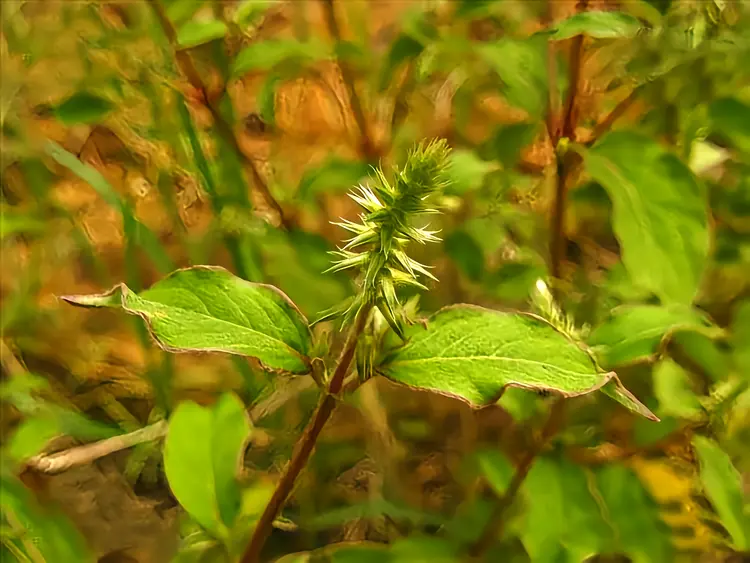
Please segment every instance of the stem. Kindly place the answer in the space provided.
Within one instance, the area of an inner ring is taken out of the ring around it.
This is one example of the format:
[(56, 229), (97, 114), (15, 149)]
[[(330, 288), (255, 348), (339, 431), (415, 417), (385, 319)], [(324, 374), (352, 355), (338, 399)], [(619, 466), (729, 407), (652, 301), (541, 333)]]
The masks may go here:
[[(566, 154), (557, 154), (557, 177), (551, 229), (550, 248), (550, 269), (552, 277), (559, 280), (561, 276), (561, 268), (565, 253), (565, 213), (568, 178), (577, 158), (577, 154), (566, 150)], [(569, 92), (566, 99), (562, 129), (562, 137), (574, 142), (577, 122), (576, 101), (580, 83), (583, 52), (584, 37), (578, 34), (573, 41), (570, 69)], [(588, 0), (580, 0), (577, 6), (578, 13), (585, 10), (588, 4)]]
[(261, 194), (267, 203), (276, 213), (282, 226), (289, 231), (294, 225), (285, 214), (283, 209), (273, 196), (267, 184), (260, 174), (254, 161), (243, 152), (238, 142), (231, 125), (223, 118), (217, 103), (220, 96), (211, 96), (189, 54), (178, 46), (176, 31), (163, 8), (158, 0), (147, 0), (152, 7), (168, 40), (174, 51), (177, 65), (192, 87), (202, 94), (206, 107), (211, 113), (217, 132), (245, 164), (251, 175), (253, 184)]
[(617, 104), (609, 114), (594, 127), (591, 144), (608, 132), (617, 120), (624, 115), (624, 114), (637, 99), (638, 92), (638, 88), (636, 88), (625, 98)]
[(280, 479), (272, 496), (256, 526), (251, 539), (241, 559), (241, 563), (258, 563), (263, 548), (272, 530), (273, 523), (282, 509), (295, 484), (297, 478), (306, 465), (313, 451), (320, 433), (336, 407), (337, 402), (336, 395), (341, 390), (345, 376), (348, 372), (355, 354), (358, 340), (365, 326), (370, 310), (370, 306), (364, 306), (359, 312), (353, 326), (350, 330), (339, 360), (326, 392), (322, 398), (312, 418), (295, 446), (291, 459)]
[(495, 507), (480, 537), (470, 550), (470, 554), (474, 557), (480, 557), (491, 547), (495, 539), (502, 536), (506, 510), (512, 505), (536, 458), (546, 446), (549, 441), (557, 432), (562, 424), (565, 407), (565, 397), (559, 397), (552, 405), (547, 419), (542, 429), (541, 434), (535, 446), (527, 452), (518, 465), (509, 485), (505, 493)]
[[(376, 156), (376, 151), (375, 146), (369, 134), (364, 111), (359, 97), (356, 91), (355, 86), (354, 78), (346, 64), (342, 64), (337, 58), (337, 61), (348, 96), (354, 117), (360, 132), (362, 154), (369, 160)], [(341, 32), (336, 18), (333, 0), (321, 0), (323, 5), (325, 18), (329, 33), (336, 44), (341, 43)]]

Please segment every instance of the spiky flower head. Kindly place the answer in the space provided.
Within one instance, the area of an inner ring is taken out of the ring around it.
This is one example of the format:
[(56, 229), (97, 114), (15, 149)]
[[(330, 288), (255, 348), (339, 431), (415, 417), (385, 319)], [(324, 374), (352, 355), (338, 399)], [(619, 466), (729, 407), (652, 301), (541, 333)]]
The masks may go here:
[(351, 319), (364, 305), (376, 306), (397, 334), (403, 338), (404, 314), (395, 290), (401, 285), (427, 289), (419, 280), (420, 275), (435, 279), (426, 266), (407, 256), (406, 248), (411, 241), (422, 244), (438, 241), (436, 233), (413, 225), (411, 220), (418, 215), (439, 213), (436, 209), (430, 208), (427, 202), (429, 196), (442, 190), (449, 182), (447, 175), (449, 148), (444, 139), (420, 143), (410, 151), (403, 168), (394, 170), (394, 179), (390, 182), (380, 168), (374, 169), (372, 185), (359, 186), (348, 195), (363, 209), (358, 222), (343, 221), (336, 224), (353, 234), (335, 254), (339, 259), (328, 271), (360, 270), (361, 291), (346, 307), (332, 314), (341, 313)]

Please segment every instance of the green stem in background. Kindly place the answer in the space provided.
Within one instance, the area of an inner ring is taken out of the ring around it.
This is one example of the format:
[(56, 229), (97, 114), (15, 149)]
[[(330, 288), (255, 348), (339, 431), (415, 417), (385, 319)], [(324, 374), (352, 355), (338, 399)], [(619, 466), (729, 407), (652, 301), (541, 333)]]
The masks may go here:
[(266, 202), (278, 216), (280, 223), (287, 231), (294, 226), (279, 203), (272, 195), (268, 186), (260, 174), (254, 161), (247, 156), (240, 147), (231, 125), (224, 118), (217, 102), (209, 92), (191, 58), (187, 51), (180, 49), (177, 40), (177, 34), (163, 7), (158, 0), (148, 0), (155, 13), (166, 36), (175, 53), (175, 59), (179, 68), (190, 84), (194, 88), (202, 95), (206, 106), (212, 116), (216, 130), (225, 142), (247, 166), (254, 185), (261, 194)]
[(290, 461), (280, 479), (273, 494), (256, 526), (251, 539), (241, 559), (241, 563), (258, 563), (264, 546), (272, 530), (274, 521), (280, 513), (295, 484), (297, 478), (308, 462), (320, 434), (335, 408), (338, 400), (336, 395), (341, 391), (344, 379), (350, 368), (355, 355), (358, 340), (364, 328), (372, 307), (366, 305), (361, 308), (349, 332), (336, 368), (327, 389), (316, 410), (295, 447)]
[[(356, 91), (354, 77), (345, 63), (343, 64), (337, 60), (337, 61), (347, 93), (354, 117), (360, 132), (361, 142), (361, 151), (366, 160), (373, 160), (377, 154), (377, 150), (368, 131), (367, 122), (361, 101)], [(329, 33), (337, 46), (341, 41), (341, 32), (336, 18), (333, 0), (320, 0), (322, 1), (326, 23)]]

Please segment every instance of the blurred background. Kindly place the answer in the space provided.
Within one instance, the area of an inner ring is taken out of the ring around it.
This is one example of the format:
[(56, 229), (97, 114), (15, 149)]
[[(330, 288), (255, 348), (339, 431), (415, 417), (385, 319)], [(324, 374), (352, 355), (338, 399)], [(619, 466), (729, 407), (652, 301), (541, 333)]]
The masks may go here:
[[(346, 193), (379, 164), (388, 172), (416, 141), (445, 137), (453, 148), (452, 186), (438, 203), (445, 212), (430, 224), (441, 231), (442, 243), (413, 249), (415, 258), (433, 267), (437, 279), (418, 301), (424, 314), (461, 301), (495, 308), (528, 310), (528, 296), (538, 278), (550, 278), (548, 250), (557, 171), (546, 108), (565, 103), (576, 37), (561, 38), (549, 53), (543, 29), (580, 11), (579, 1), (463, 0), (95, 1), (5, 0), (2, 5), (0, 116), (2, 147), (2, 300), (3, 442), (23, 419), (44, 413), (43, 437), (65, 433), (57, 448), (137, 429), (164, 417), (183, 399), (208, 404), (223, 390), (235, 390), (250, 407), (257, 429), (246, 462), (253, 472), (273, 474), (282, 466), (317, 400), (318, 390), (308, 378), (273, 378), (249, 361), (219, 355), (167, 354), (152, 344), (140, 320), (113, 312), (83, 310), (64, 305), (57, 296), (101, 292), (124, 280), (134, 290), (144, 289), (175, 268), (198, 264), (219, 264), (248, 280), (273, 284), (285, 291), (310, 320), (355, 292), (348, 274), (323, 274), (345, 233), (330, 222), (358, 216)], [(739, 303), (750, 296), (750, 133), (750, 10), (744, 1), (592, 0), (584, 8), (628, 13), (619, 32), (583, 41), (572, 137), (584, 144), (599, 136), (598, 128), (632, 128), (674, 150), (709, 188), (713, 241), (696, 303), (720, 326), (728, 326)], [(508, 392), (497, 409), (474, 410), (456, 400), (410, 390), (379, 380), (363, 387), (332, 419), (288, 513), (320, 515), (319, 526), (276, 531), (271, 542), (279, 555), (344, 539), (384, 541), (393, 535), (388, 518), (334, 510), (366, 501), (385, 479), (413, 527), (430, 531), (425, 514), (447, 517), (461, 507), (476, 473), (465, 461), (480, 448), (498, 444), (512, 461), (532, 438), (526, 424), (544, 408), (544, 398), (526, 390)], [(181, 521), (162, 474), (159, 446), (148, 442), (58, 475), (23, 473), (24, 485), (46, 504), (60, 507), (103, 563), (171, 561)], [(582, 403), (566, 432), (626, 448), (650, 447), (628, 459), (672, 546), (689, 560), (719, 561), (716, 538), (725, 532), (699, 518), (690, 469), (694, 464), (683, 441), (662, 439), (685, 418), (678, 408), (656, 429), (603, 399)], [(629, 279), (612, 226), (612, 204), (605, 190), (579, 170), (571, 175), (560, 272), (561, 304), (580, 325), (600, 323), (618, 305), (652, 298)], [(745, 392), (743, 408), (728, 422), (724, 445), (743, 469), (750, 469), (750, 400)], [(651, 385), (651, 365), (635, 365), (617, 373), (654, 410), (661, 404)], [(712, 381), (726, 351), (719, 350), (699, 376)], [(517, 538), (507, 546), (508, 561), (529, 560)], [(322, 341), (338, 345), (333, 324), (315, 328)], [(709, 107), (721, 125), (706, 133), (705, 117)], [(638, 561), (678, 560), (653, 553)]]

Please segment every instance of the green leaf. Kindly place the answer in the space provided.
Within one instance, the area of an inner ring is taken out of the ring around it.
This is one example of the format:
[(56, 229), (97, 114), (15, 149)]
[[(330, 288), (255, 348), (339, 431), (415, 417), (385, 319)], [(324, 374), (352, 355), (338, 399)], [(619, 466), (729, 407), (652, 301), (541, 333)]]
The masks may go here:
[(725, 529), (729, 532), (736, 548), (741, 551), (750, 549), (750, 517), (744, 509), (743, 488), (741, 475), (733, 465), (729, 457), (718, 444), (708, 438), (701, 436), (695, 436), (692, 441), (697, 454), (700, 466), (700, 475), (706, 494), (717, 512)]
[(243, 49), (235, 58), (232, 69), (232, 76), (236, 77), (251, 71), (267, 71), (283, 63), (303, 64), (328, 57), (328, 51), (323, 44), (316, 42), (302, 42), (290, 39), (281, 39), (279, 40), (267, 40), (254, 43)]
[(378, 369), (379, 373), (396, 382), (456, 397), (476, 406), (495, 402), (507, 386), (551, 391), (569, 397), (581, 395), (597, 390), (611, 380), (620, 385), (614, 373), (602, 373), (584, 350), (541, 318), (529, 314), (500, 312), (467, 305), (458, 305), (442, 309), (429, 319), (427, 329), (414, 327), (406, 344), (388, 355)]
[(700, 283), (709, 249), (709, 231), (706, 199), (703, 188), (690, 171), (676, 156), (645, 136), (628, 132), (612, 132), (584, 154), (586, 168), (590, 175), (606, 189), (613, 203), (613, 227), (621, 246), (622, 260), (634, 282), (658, 295), (664, 303), (691, 304)]
[(200, 9), (205, 2), (204, 0), (169, 0), (165, 2), (166, 6), (166, 12), (169, 19), (177, 26), (189, 19)]
[(490, 162), (487, 162), (479, 158), (474, 151), (458, 149), (453, 151), (450, 156), (450, 166), (448, 169), (448, 176), (451, 181), (450, 189), (445, 192), (459, 195), (481, 188), (484, 181), (485, 176), (490, 172), (497, 169), (497, 166)]
[(6, 453), (15, 461), (20, 462), (39, 454), (50, 440), (60, 434), (59, 425), (54, 419), (42, 416), (40, 417), (35, 417), (24, 420), (14, 432), (11, 438)]
[(297, 188), (296, 196), (304, 201), (312, 201), (315, 196), (322, 193), (334, 194), (343, 192), (358, 184), (363, 178), (367, 176), (370, 168), (367, 164), (361, 161), (345, 159), (333, 156), (323, 161), (319, 166), (306, 170)]
[(671, 542), (670, 531), (659, 515), (659, 507), (632, 470), (621, 464), (611, 464), (605, 466), (596, 473), (596, 490), (600, 501), (606, 509), (607, 520), (615, 531), (616, 543), (611, 552), (618, 552), (628, 555), (634, 563), (661, 563), (673, 560), (673, 548)]
[(181, 26), (177, 33), (177, 41), (181, 48), (189, 48), (201, 45), (217, 39), (222, 38), (227, 34), (228, 28), (226, 24), (219, 20), (200, 21), (192, 20)]
[(514, 472), (514, 467), (507, 458), (501, 451), (494, 449), (479, 451), (478, 458), (480, 468), (485, 477), (496, 493), (500, 496), (504, 495), (512, 479)]
[(247, 282), (218, 267), (197, 266), (176, 271), (138, 295), (121, 283), (105, 294), (68, 296), (62, 298), (71, 304), (92, 307), (120, 307), (130, 314), (138, 315), (146, 321), (152, 335), (162, 348), (169, 351), (212, 351), (256, 357), (268, 368), (294, 373), (307, 373), (309, 369), (308, 353), (311, 345), (311, 335), (305, 318), (285, 295), (275, 287)]
[(522, 149), (532, 143), (535, 139), (539, 129), (539, 125), (535, 123), (515, 123), (499, 127), (493, 134), (488, 141), (485, 142), (480, 150), (484, 156), (499, 161), (505, 169), (509, 169), (516, 165), (520, 157)]
[(64, 101), (53, 109), (54, 116), (66, 125), (98, 123), (114, 108), (111, 102), (99, 96), (86, 92), (78, 92)]
[(700, 401), (691, 387), (689, 374), (680, 366), (672, 360), (664, 359), (656, 367), (653, 374), (654, 384), (654, 394), (659, 401), (660, 407), (659, 411), (662, 415), (686, 418), (692, 418), (703, 413)]
[(508, 102), (529, 112), (530, 116), (537, 118), (542, 115), (547, 103), (546, 38), (542, 37), (533, 37), (526, 39), (518, 39), (504, 38), (492, 43), (482, 44), (477, 47), (480, 55), (499, 76), (504, 84), (503, 93)]
[(189, 514), (204, 528), (217, 538), (226, 539), (239, 511), (242, 496), (236, 479), (243, 447), (250, 432), (250, 424), (241, 402), (234, 394), (226, 393), (210, 409), (189, 401), (181, 403), (170, 417), (169, 428), (164, 447), (164, 465), (169, 485), (176, 498)]
[(732, 358), (735, 366), (745, 378), (750, 380), (750, 346), (747, 345), (750, 340), (750, 301), (745, 301), (737, 306), (733, 315), (731, 327), (731, 341), (733, 348), (733, 354)]
[(664, 307), (653, 305), (635, 305), (619, 307), (613, 310), (610, 318), (594, 329), (588, 339), (588, 344), (592, 346), (601, 364), (609, 370), (617, 366), (647, 360), (652, 360), (658, 349), (662, 339), (678, 331), (708, 329), (711, 325), (709, 320), (695, 309), (680, 306)]
[(242, 27), (254, 24), (257, 19), (265, 12), (278, 3), (278, 0), (267, 0), (263, 1), (255, 0), (243, 0), (236, 9), (233, 16), (233, 19), (235, 23)]
[(523, 485), (523, 491), (528, 501), (528, 509), (524, 519), (521, 537), (532, 562), (556, 562), (561, 551), (568, 552), (567, 561), (584, 561), (596, 554), (606, 550), (607, 545), (612, 541), (612, 533), (605, 524), (600, 508), (591, 493), (589, 479), (582, 468), (564, 459), (542, 457), (534, 463)]
[(271, 125), (275, 125), (275, 118), (276, 96), (278, 85), (283, 81), (281, 76), (277, 74), (271, 73), (263, 83), (257, 96), (258, 114), (264, 123)]
[(392, 42), (380, 74), (380, 89), (383, 90), (387, 88), (400, 65), (406, 61), (417, 57), (424, 51), (424, 47), (423, 43), (403, 32)]
[(711, 103), (709, 110), (709, 118), (713, 129), (730, 140), (737, 148), (744, 152), (750, 152), (750, 105), (744, 103), (734, 98), (722, 98)]
[(444, 247), (446, 252), (453, 260), (462, 272), (471, 280), (476, 282), (480, 280), (484, 272), (484, 255), (482, 249), (476, 241), (467, 231), (459, 229), (453, 232), (444, 239)]
[(623, 12), (607, 11), (586, 11), (574, 15), (560, 22), (554, 27), (551, 39), (562, 40), (583, 34), (596, 38), (603, 39), (628, 38), (635, 36), (641, 28), (641, 24), (637, 18)]

